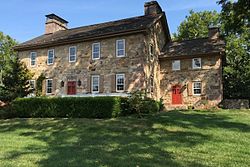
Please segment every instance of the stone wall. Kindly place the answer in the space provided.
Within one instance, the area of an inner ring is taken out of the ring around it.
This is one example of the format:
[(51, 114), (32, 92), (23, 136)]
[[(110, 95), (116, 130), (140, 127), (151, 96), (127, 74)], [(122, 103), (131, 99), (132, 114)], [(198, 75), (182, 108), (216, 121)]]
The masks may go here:
[(220, 103), (220, 107), (224, 108), (225, 109), (249, 109), (249, 100), (245, 99), (225, 99)]
[[(145, 38), (144, 34), (136, 34), (138, 35), (123, 36), (95, 41), (86, 42), (43, 49), (19, 52), (19, 57), (35, 75), (33, 76), (36, 80), (41, 73), (45, 74), (46, 78), (53, 79), (54, 86), (53, 91), (53, 95), (65, 95), (67, 92), (67, 86), (61, 87), (61, 81), (67, 82), (69, 80), (81, 81), (82, 82), (81, 86), (77, 86), (77, 93), (78, 95), (91, 93), (91, 75), (100, 75), (100, 93), (115, 93), (115, 75), (118, 73), (124, 73), (126, 80), (125, 84), (126, 90), (125, 92), (130, 92), (139, 89), (146, 89), (144, 67), (146, 62), (145, 45)], [(116, 57), (116, 39), (126, 39), (126, 57)], [(98, 60), (92, 60), (92, 43), (96, 42), (101, 42), (101, 58)], [(77, 48), (77, 61), (73, 63), (69, 63), (69, 47), (76, 46)], [(53, 65), (47, 65), (47, 53), (49, 49), (55, 49), (55, 57)], [(30, 67), (30, 52), (37, 52), (37, 63), (36, 67)]]
[[(157, 100), (159, 100), (161, 96), (160, 91), (160, 68), (158, 54), (159, 56), (163, 48), (166, 44), (167, 40), (167, 36), (165, 34), (162, 22), (162, 20), (157, 21), (154, 26), (150, 29), (150, 33), (148, 34), (146, 42), (147, 46), (147, 53), (148, 57), (147, 58), (147, 62), (145, 66), (145, 73), (147, 82), (146, 83), (148, 89), (147, 90), (149, 96)], [(149, 50), (150, 45), (153, 45), (153, 55), (151, 56), (150, 57)], [(151, 83), (151, 77), (153, 77), (153, 87), (152, 89), (150, 85)]]
[[(223, 96), (222, 79), (222, 66), (221, 59), (219, 55), (212, 55), (208, 56), (200, 56), (202, 60), (202, 69), (192, 69), (192, 57), (181, 58), (181, 71), (172, 71), (172, 60), (176, 59), (166, 59), (160, 61), (161, 71), (161, 95), (164, 101), (164, 103), (167, 109), (179, 108), (183, 108), (185, 109), (189, 107), (200, 108), (208, 108), (213, 106), (217, 106), (221, 101)], [(172, 87), (175, 85), (181, 85), (182, 101), (182, 105), (172, 105)], [(193, 95), (192, 90), (193, 89), (192, 84), (195, 81), (201, 81), (202, 85), (202, 91), (201, 95)]]

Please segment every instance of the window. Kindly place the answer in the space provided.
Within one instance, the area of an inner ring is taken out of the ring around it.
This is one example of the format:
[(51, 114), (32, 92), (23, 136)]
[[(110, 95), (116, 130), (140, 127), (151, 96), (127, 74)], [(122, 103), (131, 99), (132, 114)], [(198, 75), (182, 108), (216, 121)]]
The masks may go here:
[(31, 52), (30, 55), (30, 63), (31, 67), (34, 67), (36, 65), (36, 61), (37, 53), (35, 52)]
[(149, 46), (149, 50), (150, 60), (153, 60), (154, 57), (152, 56), (154, 55), (153, 44), (150, 44)]
[(172, 63), (172, 69), (173, 71), (177, 71), (180, 70), (180, 60), (173, 60)]
[(94, 75), (93, 77), (92, 75), (92, 93), (99, 93), (99, 76), (98, 75)]
[(198, 82), (193, 82), (193, 94), (196, 95), (201, 95), (201, 82), (200, 81)]
[(154, 92), (154, 77), (152, 75), (150, 78), (150, 92)]
[(36, 89), (35, 88), (35, 80), (29, 80), (29, 85), (32, 90)]
[(53, 80), (51, 79), (47, 79), (46, 82), (46, 94), (51, 94), (52, 92)]
[(47, 64), (50, 65), (54, 63), (54, 49), (50, 50), (48, 50), (48, 57)]
[(200, 69), (201, 67), (201, 58), (195, 58), (193, 59), (192, 60), (192, 65), (193, 69)]
[(119, 92), (123, 92), (125, 89), (125, 74), (117, 74), (116, 77), (116, 91)]
[(76, 47), (74, 46), (72, 47), (70, 47), (69, 50), (69, 62), (76, 62)]
[(100, 59), (100, 43), (93, 43), (92, 46), (92, 58), (93, 60)]
[(116, 43), (116, 56), (119, 57), (124, 57), (125, 55), (125, 39), (120, 39), (122, 40), (117, 40)]

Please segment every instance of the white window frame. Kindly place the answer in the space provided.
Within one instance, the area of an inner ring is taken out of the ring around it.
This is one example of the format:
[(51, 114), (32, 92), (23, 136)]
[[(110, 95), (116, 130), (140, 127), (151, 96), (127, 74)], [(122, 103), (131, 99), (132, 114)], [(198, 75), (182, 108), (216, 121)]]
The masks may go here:
[[(35, 67), (36, 66), (37, 52), (31, 52), (30, 55), (30, 65), (31, 67)], [(32, 54), (35, 54), (35, 60), (32, 60)], [(32, 65), (32, 62), (34, 62), (34, 65)]]
[[(46, 95), (51, 95), (53, 92), (53, 79), (46, 79)], [(52, 82), (51, 87), (51, 93), (48, 93), (48, 81), (51, 81)]]
[[(101, 43), (99, 42), (95, 43), (93, 43), (92, 46), (92, 60), (96, 60), (100, 59), (101, 55)], [(94, 46), (97, 45), (98, 45), (99, 49), (99, 51), (98, 52), (94, 52)], [(98, 53), (99, 57), (98, 58), (94, 58), (94, 54), (97, 53)]]
[[(193, 58), (192, 61), (192, 68), (195, 69), (201, 69), (202, 67), (202, 63), (201, 58)], [(200, 67), (196, 67), (195, 63), (195, 59), (198, 59), (200, 63)]]
[[(47, 58), (47, 65), (51, 65), (55, 63), (54, 62), (55, 53), (54, 49), (50, 49), (49, 51), (48, 49)], [(49, 52), (52, 51), (53, 53), (53, 62), (51, 63), (49, 63)]]
[(34, 80), (29, 80), (29, 86), (31, 82), (34, 82), (34, 88), (33, 89), (37, 88), (36, 87), (35, 83), (36, 85), (36, 81)]
[[(72, 63), (76, 62), (77, 56), (77, 47), (76, 46), (73, 46), (69, 47), (69, 61), (71, 63)], [(75, 50), (75, 54), (73, 55), (72, 56), (70, 51), (73, 47)], [(74, 59), (72, 62), (70, 58), (73, 57), (74, 57)]]
[[(125, 57), (126, 55), (126, 40), (124, 39), (118, 39), (120, 40), (116, 40), (116, 57)], [(118, 49), (118, 44), (121, 40), (123, 43), (123, 47), (125, 48), (122, 49)], [(118, 55), (118, 54), (120, 50), (123, 50), (124, 52), (124, 54), (122, 55)]]
[[(192, 85), (192, 89), (193, 95), (198, 96), (200, 96), (202, 93), (202, 82), (200, 81), (193, 81)], [(196, 92), (193, 90), (198, 89), (200, 88), (195, 88), (195, 83), (200, 83), (200, 87), (201, 93), (197, 94), (198, 93), (194, 93)]]
[[(181, 69), (181, 60), (172, 60), (172, 71), (180, 71)], [(179, 62), (179, 64), (178, 68), (175, 68), (174, 65), (175, 62)]]
[[(98, 75), (92, 75), (91, 82), (91, 89), (92, 93), (99, 93), (100, 91), (100, 76)], [(98, 91), (95, 91), (93, 90), (94, 86), (94, 82), (93, 82), (95, 77), (98, 78)]]
[[(119, 92), (120, 93), (125, 91), (125, 80), (126, 82), (125, 74), (123, 74), (119, 73), (121, 74), (116, 74), (116, 92)], [(118, 87), (118, 76), (123, 76), (124, 81), (123, 85), (124, 89), (123, 90), (119, 90), (117, 89)]]

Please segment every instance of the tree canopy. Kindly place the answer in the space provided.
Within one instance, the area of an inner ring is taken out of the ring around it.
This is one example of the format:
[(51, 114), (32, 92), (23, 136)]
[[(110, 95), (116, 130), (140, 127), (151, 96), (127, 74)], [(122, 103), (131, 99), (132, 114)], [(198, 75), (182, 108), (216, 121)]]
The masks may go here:
[(192, 9), (186, 17), (185, 20), (182, 22), (178, 28), (178, 29), (177, 33), (174, 33), (173, 36), (174, 40), (182, 40), (191, 39), (202, 38), (207, 37), (208, 31), (208, 26), (212, 26), (219, 25), (220, 21), (220, 16), (216, 11), (212, 11), (194, 12)]
[(210, 11), (196, 12), (190, 11), (189, 15), (185, 19), (180, 25), (178, 29), (177, 33), (173, 34), (174, 40), (180, 40), (200, 38), (208, 36), (208, 26), (213, 25), (220, 25), (222, 34), (226, 43), (226, 64), (223, 71), (224, 77), (224, 98), (246, 98), (250, 99), (250, 36), (250, 24), (249, 20), (250, 16), (250, 0), (240, 0), (236, 1), (226, 0), (221, 0), (217, 2), (222, 8), (221, 14), (214, 11)]
[(0, 85), (0, 100), (5, 102), (9, 102), (18, 97), (23, 97), (29, 94), (30, 92), (28, 80), (32, 77), (32, 75), (23, 63), (21, 63), (13, 49), (13, 47), (18, 43), (8, 35), (4, 35), (1, 31), (0, 33)]

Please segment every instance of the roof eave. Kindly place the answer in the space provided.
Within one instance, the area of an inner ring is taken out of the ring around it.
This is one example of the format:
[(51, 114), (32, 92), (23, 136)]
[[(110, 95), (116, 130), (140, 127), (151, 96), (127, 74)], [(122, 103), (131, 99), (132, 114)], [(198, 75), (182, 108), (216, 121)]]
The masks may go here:
[(130, 35), (140, 33), (147, 33), (148, 27), (145, 28), (126, 31), (113, 33), (109, 33), (97, 36), (81, 37), (69, 39), (67, 39), (59, 41), (54, 41), (40, 44), (36, 44), (19, 46), (18, 45), (14, 47), (14, 50), (17, 51), (22, 51), (34, 49), (38, 49), (50, 47), (61, 45), (65, 45), (66, 44), (82, 42), (94, 40), (108, 38), (125, 35)]

